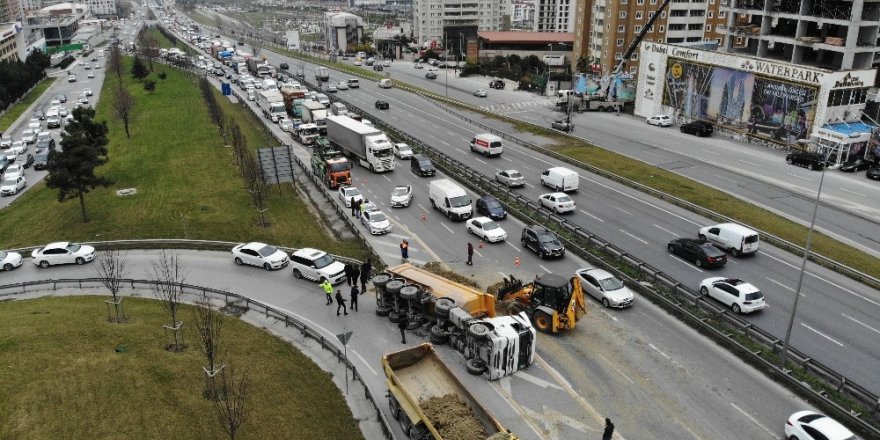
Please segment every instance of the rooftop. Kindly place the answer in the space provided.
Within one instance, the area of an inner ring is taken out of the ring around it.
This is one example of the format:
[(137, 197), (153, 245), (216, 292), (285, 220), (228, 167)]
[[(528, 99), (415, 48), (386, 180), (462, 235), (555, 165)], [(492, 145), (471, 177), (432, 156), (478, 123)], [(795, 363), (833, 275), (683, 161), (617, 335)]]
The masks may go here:
[(821, 127), (847, 136), (865, 133), (870, 133), (875, 126), (859, 121), (858, 122), (848, 123), (842, 123), (826, 124)]
[(478, 37), (483, 40), (490, 43), (523, 43), (542, 44), (561, 43), (572, 44), (574, 40), (574, 33), (528, 32), (504, 31), (486, 31), (484, 32), (478, 32)]

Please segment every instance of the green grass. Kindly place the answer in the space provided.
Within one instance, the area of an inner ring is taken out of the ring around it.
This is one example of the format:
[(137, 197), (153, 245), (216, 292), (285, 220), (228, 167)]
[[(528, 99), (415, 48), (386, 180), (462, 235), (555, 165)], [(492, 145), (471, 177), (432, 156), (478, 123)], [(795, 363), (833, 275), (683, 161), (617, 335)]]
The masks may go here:
[[(127, 298), (124, 303), (129, 322), (125, 324), (108, 324), (103, 296), (79, 296), (4, 302), (0, 310), (3, 331), (0, 335), (0, 356), (4, 359), (0, 373), (0, 438), (40, 440), (45, 439), (225, 439), (212, 404), (202, 397), (203, 376), (201, 368), (204, 362), (192, 327), (184, 326), (184, 342), (190, 346), (184, 353), (170, 353), (161, 348), (170, 341), (161, 326), (169, 320), (157, 301), (149, 299)], [(324, 371), (286, 342), (234, 317), (226, 317), (220, 337), (227, 363), (247, 372), (251, 391), (246, 401), (247, 417), (239, 433), (241, 439), (354, 439), (363, 437), (339, 390)], [(182, 309), (182, 318), (188, 324), (194, 321), (194, 310), (187, 306)], [(126, 347), (126, 353), (115, 353), (115, 347)]]
[(169, 48), (176, 47), (181, 50), (185, 52), (188, 48), (186, 44), (180, 41), (175, 45), (156, 28), (150, 28), (147, 32), (147, 34), (155, 38), (159, 45), (159, 48)]
[[(249, 197), (233, 163), (231, 148), (225, 148), (216, 126), (211, 123), (198, 87), (175, 68), (156, 66), (168, 73), (166, 81), (159, 80), (154, 94), (146, 93), (141, 85), (125, 74), (122, 79), (133, 95), (134, 105), (131, 139), (126, 139), (122, 123), (112, 116), (108, 99), (102, 99), (97, 107), (97, 121), (106, 120), (109, 128), (109, 162), (96, 172), (115, 181), (111, 188), (98, 188), (85, 196), (91, 222), (82, 223), (78, 201), (57, 202), (57, 192), (38, 183), (9, 208), (0, 211), (0, 248), (34, 245), (60, 239), (84, 241), (124, 239), (173, 238), (239, 241), (257, 240), (290, 247), (317, 246), (329, 252), (364, 259), (368, 252), (358, 240), (342, 241), (327, 235), (289, 184), (273, 186), (267, 203), (270, 228), (260, 228), (258, 212), (250, 205)], [(274, 145), (259, 134), (258, 123), (250, 113), (242, 111), (229, 114), (245, 131), (251, 147)], [(109, 97), (117, 83), (115, 75), (108, 75), (101, 96)], [(126, 197), (115, 196), (116, 189), (135, 187), (139, 194)]]
[(52, 77), (46, 77), (32, 89), (29, 93), (25, 95), (23, 99), (14, 105), (1, 115), (0, 116), (0, 132), (6, 132), (12, 124), (22, 114), (55, 82), (56, 78)]

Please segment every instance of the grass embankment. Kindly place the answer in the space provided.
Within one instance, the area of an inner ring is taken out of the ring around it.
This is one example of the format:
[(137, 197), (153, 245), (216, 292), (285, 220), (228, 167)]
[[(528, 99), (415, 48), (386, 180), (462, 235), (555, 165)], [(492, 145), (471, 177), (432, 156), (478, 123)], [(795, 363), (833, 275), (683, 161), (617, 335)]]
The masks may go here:
[(188, 46), (184, 43), (182, 41), (178, 41), (176, 45), (163, 34), (156, 28), (150, 28), (147, 32), (147, 34), (153, 37), (158, 42), (159, 48), (171, 48), (176, 47), (181, 50), (185, 52), (187, 50)]
[(25, 112), (55, 81), (56, 77), (46, 77), (31, 90), (24, 98), (1, 115), (0, 116), (0, 133), (6, 132), (19, 116)]
[[(0, 355), (4, 359), (0, 380), (4, 384), (0, 393), (0, 438), (9, 439), (189, 439), (226, 438), (211, 402), (202, 397), (204, 359), (199, 350), (193, 328), (184, 326), (184, 342), (190, 346), (184, 353), (169, 353), (162, 348), (170, 340), (161, 327), (168, 319), (157, 300), (125, 298), (125, 310), (130, 319), (126, 324), (108, 324), (102, 296), (81, 296), (5, 302), (0, 310), (3, 331), (0, 335)], [(233, 317), (225, 317), (220, 339), (225, 361), (239, 371), (246, 370), (250, 386), (246, 403), (247, 417), (238, 435), (248, 439), (346, 439), (363, 438), (341, 394), (324, 371), (284, 341)], [(180, 316), (188, 323), (193, 322), (194, 310), (186, 305)], [(126, 349), (122, 354), (114, 351), (119, 345)]]
[[(109, 128), (109, 162), (96, 172), (116, 182), (109, 188), (99, 188), (86, 195), (85, 200), (91, 219), (90, 223), (82, 223), (78, 201), (57, 202), (57, 192), (38, 184), (8, 208), (0, 211), (0, 248), (34, 245), (56, 240), (86, 241), (124, 239), (175, 238), (239, 241), (257, 240), (292, 247), (317, 246), (329, 252), (360, 258), (366, 257), (366, 251), (358, 241), (341, 241), (327, 235), (289, 184), (272, 187), (267, 203), (269, 228), (260, 228), (258, 212), (250, 205), (250, 198), (232, 160), (232, 148), (225, 148), (216, 126), (212, 124), (198, 87), (177, 69), (156, 65), (167, 72), (167, 80), (158, 80), (155, 93), (146, 92), (140, 83), (123, 74), (123, 82), (133, 95), (134, 105), (131, 139), (127, 139), (122, 123), (113, 116), (109, 99), (102, 99), (97, 107), (97, 120), (106, 120)], [(261, 125), (249, 112), (230, 109), (228, 115), (240, 125), (247, 136), (251, 149), (274, 144), (271, 139), (259, 134)], [(116, 75), (107, 75), (101, 95), (109, 98), (117, 84)], [(117, 197), (115, 190), (136, 187), (138, 194), (126, 197)]]

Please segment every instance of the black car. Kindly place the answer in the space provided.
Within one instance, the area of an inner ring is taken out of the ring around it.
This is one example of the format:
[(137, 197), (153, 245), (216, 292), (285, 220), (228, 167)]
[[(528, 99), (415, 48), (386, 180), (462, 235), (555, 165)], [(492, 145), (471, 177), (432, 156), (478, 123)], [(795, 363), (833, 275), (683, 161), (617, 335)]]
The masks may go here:
[(814, 152), (798, 151), (789, 153), (786, 157), (786, 162), (789, 164), (805, 167), (810, 170), (821, 170), (828, 165), (826, 159), (822, 154)]
[(377, 64), (373, 65), (373, 70), (376, 71), (383, 71), (384, 69), (382, 65), (380, 64)]
[(475, 204), (475, 209), (477, 213), (488, 217), (494, 220), (502, 220), (506, 218), (507, 212), (501, 204), (495, 197), (486, 195), (478, 199)]
[(62, 103), (66, 103), (67, 102), (67, 98), (66, 95), (62, 94), (57, 94), (54, 99), (57, 100)]
[(703, 121), (692, 121), (692, 122), (684, 124), (680, 126), (680, 131), (683, 133), (692, 134), (701, 137), (710, 136), (714, 132), (714, 128), (711, 123)]
[(564, 246), (555, 233), (543, 226), (539, 225), (528, 225), (523, 230), (521, 237), (521, 242), (522, 246), (533, 251), (542, 259), (552, 256), (559, 257), (564, 256), (565, 250)]
[(494, 80), (490, 81), (489, 86), (490, 88), (495, 89), (504, 89), (505, 85), (504, 81), (499, 79)]
[(8, 160), (6, 155), (0, 155), (0, 174), (1, 174), (6, 171), (6, 170), (12, 163), (12, 162)]
[(842, 165), (839, 169), (843, 172), (853, 172), (865, 170), (870, 167), (871, 163), (863, 159), (855, 159), (857, 160), (847, 162)]
[(49, 150), (38, 150), (35, 155), (33, 164), (34, 170), (43, 170), (47, 169), (48, 163)]
[(283, 70), (288, 70), (289, 68), (289, 67), (288, 63), (280, 63), (279, 67)]
[(27, 153), (25, 157), (24, 161), (22, 165), (25, 169), (29, 168), (30, 166), (34, 164), (34, 157), (31, 153)]
[(866, 177), (870, 179), (876, 180), (880, 180), (880, 163), (877, 163), (867, 169), (866, 173)]
[(425, 74), (425, 78), (428, 79), (435, 79), (437, 78), (437, 74), (433, 72), (430, 71)]
[(668, 243), (668, 251), (694, 263), (698, 267), (719, 267), (726, 264), (727, 258), (725, 253), (706, 240), (695, 238), (678, 238)]
[(551, 123), (551, 128), (566, 132), (570, 132), (572, 130), (573, 126), (571, 123), (564, 119), (558, 119)]
[(411, 164), (411, 170), (413, 173), (423, 177), (426, 176), (435, 176), (436, 171), (430, 159), (422, 154), (414, 154), (410, 160)]
[(375, 108), (382, 110), (388, 110), (390, 106), (388, 102), (386, 101), (379, 100), (375, 102)]

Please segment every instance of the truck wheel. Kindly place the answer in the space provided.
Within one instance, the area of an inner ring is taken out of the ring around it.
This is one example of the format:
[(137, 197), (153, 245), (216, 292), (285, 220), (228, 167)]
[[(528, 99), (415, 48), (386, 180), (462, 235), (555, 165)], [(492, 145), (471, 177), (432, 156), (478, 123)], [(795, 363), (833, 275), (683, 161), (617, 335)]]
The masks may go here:
[(468, 372), (473, 375), (482, 375), (487, 369), (486, 365), (481, 361), (477, 359), (471, 359), (466, 362), (466, 368)]
[(547, 314), (539, 311), (535, 313), (533, 320), (537, 329), (542, 332), (549, 333), (552, 331), (552, 321), (551, 317)]
[(404, 316), (398, 312), (391, 310), (388, 315), (390, 323), (399, 323)]
[(439, 317), (447, 318), (449, 315), (450, 310), (456, 306), (454, 299), (444, 297), (436, 300), (434, 308), (435, 314)]
[(399, 420), (401, 412), (400, 406), (396, 399), (393, 395), (389, 394), (388, 398), (388, 402), (391, 414), (394, 419)]
[(436, 205), (433, 199), (430, 200), (431, 206), (432, 208), (436, 209)]
[(376, 315), (381, 317), (385, 317), (388, 316), (391, 311), (391, 308), (387, 307), (377, 307), (375, 310)]
[(407, 285), (400, 289), (399, 293), (401, 298), (405, 300), (412, 300), (417, 298), (419, 293), (419, 287), (414, 285)]
[(385, 284), (385, 292), (392, 297), (396, 297), (404, 286), (404, 282), (398, 279), (394, 279)]
[(478, 322), (468, 327), (468, 331), (473, 338), (481, 339), (487, 336), (492, 330), (492, 329), (488, 323)]

